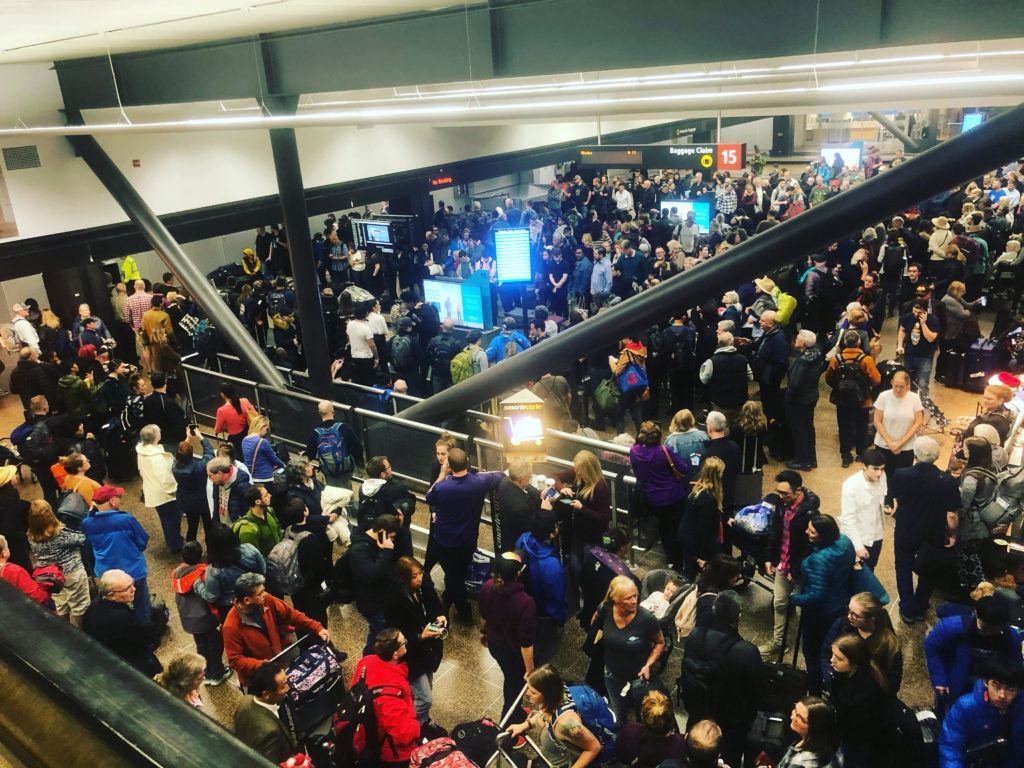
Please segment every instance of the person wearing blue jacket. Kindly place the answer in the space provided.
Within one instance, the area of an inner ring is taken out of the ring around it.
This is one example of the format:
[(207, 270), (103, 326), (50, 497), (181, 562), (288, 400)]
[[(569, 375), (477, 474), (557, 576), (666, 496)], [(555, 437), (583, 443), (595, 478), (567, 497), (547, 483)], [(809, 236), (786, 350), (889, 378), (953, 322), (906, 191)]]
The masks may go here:
[(966, 615), (954, 615), (940, 620), (925, 638), (924, 647), (930, 681), (936, 693), (936, 709), (943, 710), (969, 692), (981, 675), (981, 667), (987, 659), (993, 658), (1005, 664), (1018, 667), (1022, 665), (1021, 637), (1018, 631), (1009, 625), (1009, 608), (1005, 602), (994, 596), (978, 599), (975, 613)]
[(761, 399), (766, 415), (770, 422), (779, 415), (781, 382), (786, 375), (789, 367), (789, 343), (781, 327), (777, 323), (777, 312), (773, 309), (767, 309), (760, 314), (758, 322), (763, 334), (758, 342), (752, 365), (759, 384)]
[(93, 493), (93, 502), (98, 510), (82, 521), (82, 530), (95, 556), (95, 574), (98, 579), (108, 570), (116, 569), (124, 571), (133, 579), (136, 590), (133, 605), (135, 615), (142, 623), (149, 623), (151, 616), (151, 600), (147, 582), (148, 570), (144, 553), (148, 543), (149, 535), (131, 513), (119, 509), (120, 499), (125, 489), (104, 485)]
[(489, 364), (493, 364), (501, 361), (510, 356), (510, 352), (514, 349), (513, 355), (530, 348), (530, 342), (523, 334), (518, 331), (515, 319), (511, 317), (506, 317), (503, 322), (503, 331), (493, 338), (487, 348), (486, 352)]
[(1018, 693), (1024, 679), (1019, 666), (1015, 667), (990, 661), (985, 666), (972, 691), (959, 698), (945, 718), (939, 740), (940, 768), (965, 768), (982, 765), (986, 768), (1010, 768), (1024, 765), (1024, 702)]
[(560, 635), (568, 616), (568, 602), (565, 571), (554, 551), (554, 545), (559, 529), (558, 522), (553, 512), (542, 510), (533, 523), (531, 532), (521, 534), (514, 548), (521, 553), (527, 566), (527, 591), (536, 601), (538, 627), (534, 651), (534, 661), (537, 666), (551, 661), (557, 652)]
[(851, 576), (856, 556), (853, 545), (849, 538), (840, 533), (836, 519), (819, 513), (808, 522), (807, 535), (814, 551), (803, 560), (801, 565), (802, 581), (801, 592), (791, 595), (791, 602), (801, 609), (802, 645), (808, 673), (808, 690), (813, 695), (820, 695), (822, 686), (820, 657), (825, 636), (834, 621), (846, 612), (851, 591)]
[(207, 475), (206, 468), (215, 455), (212, 445), (206, 438), (201, 438), (202, 456), (197, 459), (194, 454), (194, 440), (198, 438), (198, 431), (191, 425), (188, 429), (189, 439), (179, 444), (172, 473), (177, 485), (176, 499), (179, 507), (185, 514), (187, 521), (186, 541), (195, 541), (200, 522), (202, 525), (205, 539), (209, 538), (211, 518), (207, 513), (208, 505), (206, 498)]
[(269, 427), (269, 420), (261, 416), (255, 418), (248, 434), (242, 441), (242, 460), (252, 478), (252, 483), (268, 483), (273, 481), (273, 474), (275, 470), (283, 468), (284, 464), (271, 447), (266, 437)]
[(245, 493), (252, 485), (249, 473), (232, 462), (230, 458), (218, 456), (208, 462), (206, 469), (208, 479), (207, 490), (210, 516), (213, 521), (228, 524), (233, 523), (246, 514), (249, 506), (244, 497)]

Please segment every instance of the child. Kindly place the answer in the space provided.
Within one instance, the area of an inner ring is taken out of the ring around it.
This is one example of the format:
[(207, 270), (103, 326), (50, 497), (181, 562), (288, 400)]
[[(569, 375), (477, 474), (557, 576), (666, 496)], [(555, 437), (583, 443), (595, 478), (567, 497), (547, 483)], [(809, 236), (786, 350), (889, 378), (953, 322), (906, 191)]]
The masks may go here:
[(641, 607), (651, 611), (659, 621), (665, 616), (673, 597), (686, 583), (680, 578), (675, 576), (670, 576), (667, 579), (663, 590), (651, 593), (648, 598), (641, 603)]
[(185, 542), (181, 550), (183, 562), (172, 571), (172, 582), (178, 613), (184, 630), (193, 635), (198, 653), (206, 659), (206, 685), (216, 686), (226, 681), (232, 674), (222, 661), (224, 648), (217, 617), (212, 612), (208, 603), (192, 590), (193, 583), (198, 579), (205, 579), (206, 564), (201, 563), (203, 555), (202, 546), (196, 541)]

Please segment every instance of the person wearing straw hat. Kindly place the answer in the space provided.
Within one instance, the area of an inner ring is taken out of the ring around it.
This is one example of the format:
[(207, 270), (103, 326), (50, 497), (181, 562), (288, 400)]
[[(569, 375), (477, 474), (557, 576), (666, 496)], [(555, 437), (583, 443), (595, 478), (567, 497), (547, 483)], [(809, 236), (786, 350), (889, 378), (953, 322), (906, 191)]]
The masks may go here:
[(929, 238), (928, 247), (931, 262), (942, 262), (945, 258), (945, 247), (954, 241), (953, 235), (950, 229), (950, 221), (944, 216), (940, 216), (931, 220), (935, 230)]

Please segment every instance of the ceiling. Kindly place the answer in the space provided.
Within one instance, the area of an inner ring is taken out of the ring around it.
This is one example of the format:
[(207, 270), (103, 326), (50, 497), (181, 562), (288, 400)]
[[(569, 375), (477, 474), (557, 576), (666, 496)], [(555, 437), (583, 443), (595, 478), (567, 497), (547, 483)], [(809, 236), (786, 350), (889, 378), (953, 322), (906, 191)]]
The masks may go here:
[(332, 24), (348, 23), (453, 7), (470, 7), (485, 4), (485, 0), (387, 0), (278, 0), (146, 0), (0, 0), (0, 64), (58, 60), (178, 46), (228, 38)]

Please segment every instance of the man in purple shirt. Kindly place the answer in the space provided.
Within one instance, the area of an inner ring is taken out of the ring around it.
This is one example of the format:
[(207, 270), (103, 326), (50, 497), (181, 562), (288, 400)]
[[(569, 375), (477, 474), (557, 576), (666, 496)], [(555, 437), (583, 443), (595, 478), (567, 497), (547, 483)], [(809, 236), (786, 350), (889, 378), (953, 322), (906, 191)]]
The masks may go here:
[(473, 619), (465, 588), (465, 576), (477, 545), (483, 502), (487, 495), (498, 487), (505, 475), (501, 472), (486, 472), (470, 474), (468, 457), (462, 449), (454, 448), (449, 451), (448, 459), (441, 465), (440, 474), (426, 495), (426, 503), (432, 508), (431, 548), (444, 573), (443, 605), (446, 614), (454, 604), (460, 621), (471, 623)]

